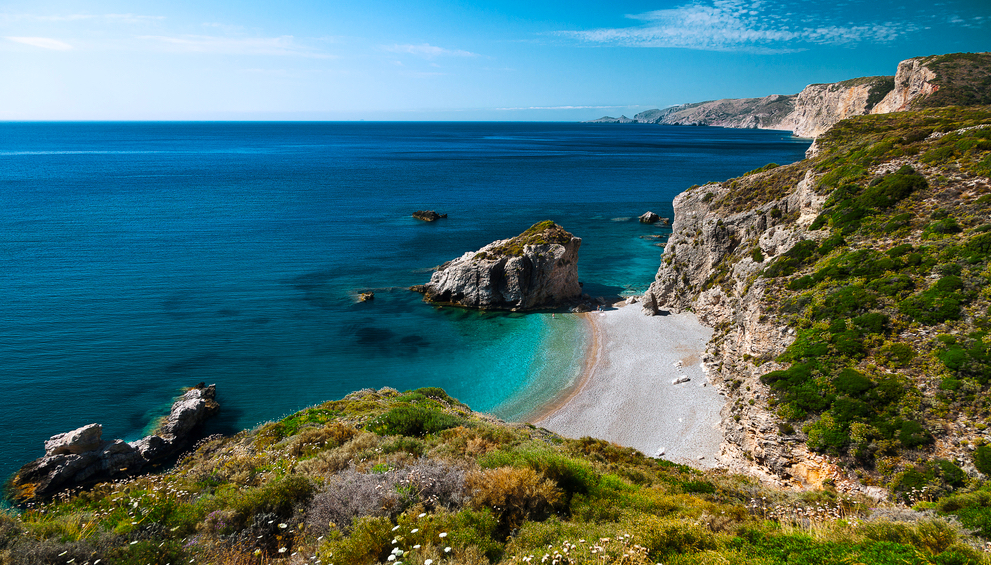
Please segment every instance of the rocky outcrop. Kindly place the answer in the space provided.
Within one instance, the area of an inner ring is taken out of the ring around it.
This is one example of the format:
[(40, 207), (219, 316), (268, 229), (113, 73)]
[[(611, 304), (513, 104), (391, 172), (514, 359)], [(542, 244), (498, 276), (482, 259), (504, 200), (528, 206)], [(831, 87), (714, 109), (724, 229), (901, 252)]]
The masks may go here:
[(447, 218), (447, 214), (440, 214), (432, 210), (420, 210), (413, 212), (412, 217), (427, 222), (432, 222), (442, 218)]
[(493, 242), (477, 251), (472, 251), (439, 267), (427, 284), (412, 289), (424, 293), (424, 301), (481, 309), (521, 311), (565, 305), (579, 298), (582, 292), (577, 273), (578, 252), (581, 240), (549, 220), (537, 224), (515, 238)]
[(933, 82), (936, 78), (936, 74), (932, 69), (928, 68), (920, 58), (906, 60), (899, 63), (892, 90), (871, 110), (871, 114), (882, 114), (909, 110), (916, 99), (933, 94), (939, 89)]
[(660, 216), (655, 213), (651, 211), (649, 211), (639, 216), (639, 223), (653, 224), (661, 220)]
[(46, 455), (22, 467), (7, 486), (13, 499), (23, 503), (38, 499), (46, 499), (59, 492), (74, 488), (87, 486), (136, 474), (150, 465), (163, 462), (176, 456), (189, 446), (195, 438), (195, 432), (208, 419), (219, 411), (214, 385), (206, 386), (202, 383), (186, 392), (174, 402), (168, 415), (153, 434), (131, 443), (118, 439), (107, 441), (101, 440), (102, 428), (101, 424), (90, 424), (69, 432), (54, 436), (45, 442)]
[(772, 95), (763, 98), (727, 99), (697, 103), (686, 104), (661, 110), (651, 110), (634, 115), (634, 122), (674, 125), (699, 125), (740, 128), (781, 129), (779, 125), (793, 112), (796, 95)]

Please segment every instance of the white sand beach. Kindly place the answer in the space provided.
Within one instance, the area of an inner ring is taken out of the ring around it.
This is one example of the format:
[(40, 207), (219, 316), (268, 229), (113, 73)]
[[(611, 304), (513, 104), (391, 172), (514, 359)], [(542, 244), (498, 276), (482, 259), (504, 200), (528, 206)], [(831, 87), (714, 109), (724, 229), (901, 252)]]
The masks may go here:
[[(718, 429), (719, 413), (726, 400), (707, 380), (701, 366), (701, 358), (712, 330), (704, 326), (690, 313), (649, 316), (642, 314), (638, 304), (611, 310), (586, 314), (593, 328), (594, 338), (583, 378), (578, 386), (529, 420), (534, 424), (568, 437), (592, 436), (637, 449), (647, 455), (703, 468), (715, 467), (722, 439)], [(683, 376), (690, 378), (688, 382), (672, 384), (673, 380)]]

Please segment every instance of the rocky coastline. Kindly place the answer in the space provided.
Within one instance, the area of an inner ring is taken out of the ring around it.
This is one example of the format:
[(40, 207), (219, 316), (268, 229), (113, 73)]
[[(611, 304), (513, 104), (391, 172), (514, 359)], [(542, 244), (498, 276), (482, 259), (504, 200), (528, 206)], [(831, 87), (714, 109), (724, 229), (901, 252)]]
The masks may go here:
[(23, 466), (15, 475), (7, 486), (8, 494), (20, 504), (47, 499), (60, 492), (136, 475), (157, 464), (165, 462), (177, 456), (197, 439), (196, 433), (205, 421), (219, 412), (220, 405), (216, 402), (216, 386), (200, 383), (175, 400), (168, 415), (161, 423), (154, 433), (134, 442), (126, 442), (120, 439), (102, 440), (102, 425), (97, 423), (87, 425), (71, 431), (53, 436), (45, 442), (45, 455)]

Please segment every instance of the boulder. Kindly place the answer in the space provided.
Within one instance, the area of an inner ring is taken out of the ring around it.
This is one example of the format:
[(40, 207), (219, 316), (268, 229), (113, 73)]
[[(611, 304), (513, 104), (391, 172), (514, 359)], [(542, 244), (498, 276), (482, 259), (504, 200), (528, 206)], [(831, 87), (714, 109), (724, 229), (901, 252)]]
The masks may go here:
[(418, 210), (413, 213), (412, 216), (417, 219), (428, 222), (432, 222), (442, 218), (447, 218), (447, 214), (439, 214), (432, 210)]
[(55, 436), (45, 442), (46, 455), (23, 466), (9, 483), (10, 493), (15, 500), (22, 503), (49, 498), (60, 491), (87, 486), (136, 474), (149, 465), (163, 462), (178, 455), (196, 439), (195, 433), (207, 419), (219, 412), (219, 405), (215, 399), (215, 386), (201, 383), (180, 396), (173, 404), (169, 415), (163, 420), (156, 433), (131, 443), (118, 439), (111, 441), (101, 441), (102, 428), (101, 424), (92, 424)]
[(367, 292), (363, 293), (359, 293), (359, 301), (361, 302), (365, 302), (370, 301), (374, 299), (374, 293), (372, 292)]
[(46, 455), (73, 454), (78, 454), (94, 450), (101, 446), (102, 425), (94, 423), (84, 426), (72, 431), (53, 436), (45, 442)]
[(423, 292), (425, 301), (486, 310), (522, 311), (573, 304), (582, 294), (577, 272), (578, 251), (582, 241), (550, 220), (536, 224), (517, 237), (494, 242), (476, 251), (472, 251), (439, 267), (425, 286), (412, 288)]
[(647, 224), (652, 224), (661, 220), (660, 216), (650, 210), (639, 217), (639, 222)]

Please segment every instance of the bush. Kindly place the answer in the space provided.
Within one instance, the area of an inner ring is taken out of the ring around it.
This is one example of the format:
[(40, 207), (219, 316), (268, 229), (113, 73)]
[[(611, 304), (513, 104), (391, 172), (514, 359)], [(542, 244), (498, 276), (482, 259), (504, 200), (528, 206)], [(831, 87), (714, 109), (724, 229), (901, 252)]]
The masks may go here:
[(399, 435), (415, 437), (436, 433), (442, 430), (462, 425), (464, 421), (457, 417), (438, 410), (416, 406), (401, 406), (392, 409), (374, 420), (367, 425), (366, 429), (380, 435)]
[(472, 505), (477, 509), (489, 508), (497, 514), (501, 531), (507, 533), (517, 528), (527, 520), (541, 520), (550, 515), (553, 509), (561, 503), (562, 493), (551, 480), (528, 468), (499, 467), (495, 469), (481, 470), (469, 476), (466, 484), (471, 496)]
[(648, 551), (651, 559), (658, 560), (674, 555), (685, 555), (717, 548), (714, 534), (696, 523), (669, 518), (662, 518), (647, 515), (637, 524), (635, 537)]
[(985, 445), (981, 445), (975, 450), (973, 459), (976, 468), (986, 476), (991, 477), (991, 447)]
[(868, 187), (861, 196), (857, 199), (861, 205), (870, 208), (884, 209), (889, 208), (909, 196), (914, 192), (929, 187), (925, 177), (917, 173), (906, 164), (896, 172), (886, 176), (879, 182)]

